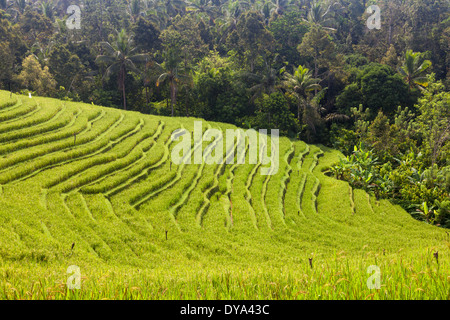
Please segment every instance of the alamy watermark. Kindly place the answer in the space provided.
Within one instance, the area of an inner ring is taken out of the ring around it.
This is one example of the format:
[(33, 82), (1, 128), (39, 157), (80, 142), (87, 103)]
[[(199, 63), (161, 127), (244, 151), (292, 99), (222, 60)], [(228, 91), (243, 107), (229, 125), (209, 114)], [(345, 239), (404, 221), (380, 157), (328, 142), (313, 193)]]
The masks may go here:
[[(272, 129), (270, 137), (270, 147), (268, 145), (268, 136), (266, 128), (258, 131), (251, 129), (245, 131), (242, 129), (227, 129), (225, 133), (226, 137), (224, 139), (222, 130), (216, 129), (207, 129), (203, 134), (203, 126), (201, 121), (195, 121), (194, 125), (193, 138), (195, 147), (192, 151), (192, 141), (191, 134), (185, 129), (178, 129), (173, 132), (171, 136), (171, 141), (179, 141), (182, 137), (182, 141), (175, 145), (171, 154), (171, 162), (177, 165), (194, 163), (195, 164), (235, 164), (235, 148), (237, 151), (237, 164), (245, 164), (246, 154), (246, 140), (248, 140), (248, 156), (249, 164), (253, 164), (270, 165), (270, 167), (261, 167), (261, 175), (274, 175), (278, 172), (279, 166), (279, 129)], [(203, 151), (201, 147), (204, 141), (212, 141)], [(227, 156), (224, 161), (224, 143), (226, 143)], [(270, 156), (267, 154), (270, 149)]]
[[(66, 13), (70, 15), (66, 21), (66, 25), (68, 29), (72, 30), (77, 29), (77, 30), (81, 29), (81, 8), (77, 5), (70, 5), (67, 9)], [(381, 8), (377, 5), (372, 5), (367, 8), (366, 12), (372, 15), (367, 19), (366, 25), (370, 30), (375, 29), (381, 29)]]
[(367, 13), (372, 14), (367, 20), (367, 26), (370, 30), (375, 29), (379, 30), (380, 28), (381, 30), (381, 10), (379, 6), (377, 5), (372, 5), (367, 8)]
[(368, 289), (372, 290), (375, 289), (380, 289), (381, 287), (381, 271), (379, 267), (375, 265), (372, 265), (367, 268), (367, 272), (368, 274), (372, 274), (367, 280), (367, 285)]
[[(68, 29), (73, 30), (77, 30), (81, 29), (81, 8), (77, 5), (71, 5), (67, 8), (66, 13), (70, 15), (66, 20), (66, 25)], [(374, 29), (381, 30), (381, 8), (377, 5), (372, 5), (367, 8), (366, 12), (372, 15), (367, 19), (366, 25), (370, 30)]]
[(72, 30), (77, 29), (77, 30), (81, 29), (81, 10), (79, 6), (77, 5), (70, 5), (67, 9), (66, 13), (71, 15), (67, 18), (66, 23), (66, 25), (68, 29)]
[(81, 287), (81, 271), (79, 267), (75, 265), (70, 265), (67, 269), (66, 273), (70, 275), (67, 280), (66, 284), (68, 289), (72, 290), (75, 289), (80, 289)]

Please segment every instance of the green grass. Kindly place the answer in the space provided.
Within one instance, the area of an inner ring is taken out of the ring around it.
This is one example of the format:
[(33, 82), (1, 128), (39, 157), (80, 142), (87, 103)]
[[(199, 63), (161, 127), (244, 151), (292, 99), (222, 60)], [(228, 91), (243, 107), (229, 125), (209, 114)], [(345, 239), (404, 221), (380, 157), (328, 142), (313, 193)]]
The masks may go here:
[[(449, 238), (448, 231), (414, 220), (402, 209), (386, 200), (378, 201), (361, 190), (353, 189), (346, 182), (333, 179), (325, 173), (343, 154), (320, 145), (308, 145), (303, 142), (280, 138), (279, 169), (275, 175), (263, 176), (260, 171), (267, 165), (251, 164), (247, 153), (244, 164), (170, 164), (171, 152), (176, 144), (170, 138), (173, 131), (182, 127), (192, 133), (196, 119), (161, 117), (39, 97), (29, 98), (0, 90), (0, 299), (450, 299)], [(66, 271), (71, 264), (81, 268), (82, 282), (80, 290), (69, 290), (65, 284), (69, 276)], [(368, 269), (373, 264), (381, 269), (381, 289), (367, 288)], [(203, 122), (203, 128), (234, 129), (230, 124)], [(214, 141), (223, 144), (223, 157), (231, 157), (224, 141)], [(210, 143), (204, 141), (201, 146), (204, 150)]]

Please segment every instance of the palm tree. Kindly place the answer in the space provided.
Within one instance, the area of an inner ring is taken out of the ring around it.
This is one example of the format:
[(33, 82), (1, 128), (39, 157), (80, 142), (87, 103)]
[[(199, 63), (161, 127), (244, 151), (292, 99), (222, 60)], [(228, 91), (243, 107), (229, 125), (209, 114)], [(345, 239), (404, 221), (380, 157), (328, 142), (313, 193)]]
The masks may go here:
[(305, 67), (299, 65), (297, 69), (295, 69), (293, 74), (286, 72), (284, 75), (284, 81), (283, 83), (286, 89), (296, 98), (297, 102), (297, 117), (300, 122), (301, 111), (305, 109), (308, 103), (308, 99), (310, 99), (310, 93), (313, 91), (322, 89), (319, 84), (320, 80), (321, 79), (313, 78), (312, 71)]
[[(319, 62), (324, 54), (332, 50), (333, 43), (329, 38), (329, 32), (333, 32), (337, 29), (325, 26), (327, 24), (332, 20), (329, 15), (333, 6), (339, 4), (336, 2), (328, 4), (319, 0), (314, 0), (311, 4), (307, 17), (307, 19), (302, 19), (310, 25), (310, 29), (303, 39), (301, 44), (298, 46), (298, 50), (313, 57), (314, 62), (314, 77), (319, 78)], [(317, 94), (317, 90), (315, 90), (315, 94)]]
[(130, 4), (128, 4), (127, 8), (127, 12), (128, 14), (131, 18), (132, 22), (135, 22), (138, 18), (138, 17), (142, 15), (141, 8), (141, 1), (139, 0), (132, 0)]
[(221, 8), (222, 12), (222, 16), (216, 20), (220, 23), (219, 29), (222, 35), (219, 42), (223, 42), (227, 37), (230, 34), (236, 29), (238, 21), (241, 15), (245, 10), (245, 9), (250, 7), (249, 3), (245, 1), (233, 0), (228, 1), (230, 2), (225, 2)]
[(150, 98), (153, 93), (152, 86), (156, 81), (157, 80), (157, 76), (155, 71), (156, 67), (156, 62), (153, 60), (147, 60), (145, 64), (144, 71), (142, 79), (144, 88), (145, 88), (146, 100), (147, 108), (150, 104)]
[(162, 30), (166, 29), (168, 23), (171, 17), (167, 14), (165, 6), (161, 1), (157, 0), (149, 0), (145, 2), (145, 13), (147, 18), (154, 23), (159, 26), (160, 29)]
[(115, 43), (111, 44), (107, 42), (100, 42), (101, 47), (105, 52), (105, 54), (97, 56), (96, 61), (97, 64), (108, 66), (103, 77), (108, 77), (114, 73), (118, 73), (118, 89), (122, 91), (123, 99), (123, 106), (126, 111), (126, 98), (125, 81), (128, 70), (139, 74), (140, 73), (136, 66), (137, 63), (145, 62), (149, 60), (149, 55), (145, 54), (134, 54), (137, 48), (133, 46), (133, 41), (132, 36), (128, 36), (123, 28), (118, 35)]
[(323, 124), (323, 120), (322, 115), (326, 110), (321, 106), (319, 101), (324, 94), (325, 93), (325, 89), (319, 92), (318, 94), (311, 98), (312, 97), (306, 98), (302, 114), (302, 122), (301, 122), (303, 126), (306, 130), (306, 140), (309, 142), (313, 142), (312, 135), (317, 135), (317, 127)]
[(158, 65), (160, 73), (157, 80), (156, 85), (158, 87), (163, 83), (168, 83), (169, 87), (170, 94), (171, 108), (171, 112), (172, 118), (174, 115), (174, 106), (176, 102), (178, 91), (178, 87), (185, 77), (181, 72), (180, 63), (181, 65), (182, 60), (176, 48), (172, 48), (165, 52), (165, 60), (162, 65)]
[(312, 4), (309, 12), (307, 18), (307, 22), (308, 22), (313, 25), (318, 25), (329, 31), (336, 31), (336, 29), (329, 27), (324, 26), (332, 20), (329, 16), (332, 6), (336, 5), (338, 3), (329, 4), (328, 6), (325, 4), (321, 2), (316, 0)]
[(273, 11), (277, 13), (275, 14), (282, 15), (290, 9), (292, 8), (292, 2), (294, 1), (286, 0), (272, 0), (272, 3), (274, 7), (273, 10)]
[(262, 4), (262, 6), (259, 10), (264, 17), (265, 24), (268, 25), (273, 12), (273, 3), (269, 1)]
[(410, 89), (415, 86), (422, 90), (423, 88), (428, 86), (428, 78), (424, 75), (426, 71), (431, 67), (432, 63), (430, 60), (421, 61), (420, 53), (416, 51), (416, 53), (411, 50), (407, 50), (405, 55), (405, 59), (403, 65), (398, 70), (400, 74), (404, 76), (405, 80), (408, 84)]
[[(285, 88), (297, 99), (297, 116), (299, 121), (306, 130), (306, 137), (307, 141), (312, 141), (311, 136), (317, 134), (317, 127), (324, 123), (339, 121), (344, 121), (349, 119), (349, 117), (343, 114), (335, 113), (330, 113), (319, 103), (324, 96), (327, 88), (321, 89), (323, 88), (319, 85), (320, 79), (314, 78), (311, 70), (300, 65), (297, 69), (295, 69), (293, 74), (284, 73), (284, 79), (283, 83)], [(316, 91), (321, 90), (317, 93), (313, 93), (313, 91), (318, 92)]]
[(186, 9), (186, 11), (191, 12), (201, 13), (205, 14), (209, 17), (210, 23), (212, 26), (214, 24), (214, 20), (218, 14), (218, 10), (217, 9), (214, 5), (211, 0), (189, 0), (191, 1), (187, 1), (188, 5)]

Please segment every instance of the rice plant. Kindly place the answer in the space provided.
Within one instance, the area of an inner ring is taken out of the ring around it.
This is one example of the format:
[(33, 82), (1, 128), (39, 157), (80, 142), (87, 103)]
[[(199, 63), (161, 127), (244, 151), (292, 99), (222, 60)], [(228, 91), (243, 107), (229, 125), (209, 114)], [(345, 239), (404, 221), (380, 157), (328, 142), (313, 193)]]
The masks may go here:
[[(171, 157), (176, 144), (171, 138), (173, 131), (183, 128), (192, 135), (196, 119), (161, 117), (39, 97), (29, 100), (0, 90), (0, 299), (324, 299), (450, 299), (449, 255), (450, 240), (445, 230), (415, 220), (400, 207), (386, 200), (379, 201), (362, 190), (351, 188), (348, 183), (331, 178), (326, 172), (343, 156), (339, 152), (320, 145), (311, 145), (284, 137), (279, 140), (279, 171), (272, 175), (262, 176), (263, 163), (251, 164), (249, 140), (239, 134), (232, 146), (225, 147), (225, 137), (213, 141), (191, 142), (190, 156), (199, 151), (207, 157), (217, 145), (223, 144), (222, 155), (224, 159), (234, 159), (233, 163), (173, 164)], [(81, 271), (81, 289), (69, 289), (67, 267), (77, 265)], [(203, 137), (208, 129), (215, 128), (224, 133), (235, 126), (203, 121)], [(380, 286), (374, 289), (370, 287), (372, 266), (378, 267)], [(244, 142), (245, 154), (236, 152), (239, 141)], [(260, 147), (272, 150), (272, 138)]]

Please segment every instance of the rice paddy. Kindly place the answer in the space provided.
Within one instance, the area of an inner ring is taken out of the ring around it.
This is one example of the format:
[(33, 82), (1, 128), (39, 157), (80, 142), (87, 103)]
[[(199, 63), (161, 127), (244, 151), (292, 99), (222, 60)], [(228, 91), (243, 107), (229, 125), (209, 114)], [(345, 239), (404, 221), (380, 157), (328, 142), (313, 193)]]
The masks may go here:
[[(37, 97), (29, 98), (0, 90), (0, 299), (450, 299), (449, 231), (414, 220), (406, 211), (386, 200), (379, 201), (361, 190), (353, 190), (348, 183), (331, 178), (325, 172), (343, 156), (336, 150), (282, 137), (279, 144), (279, 171), (273, 175), (261, 175), (265, 165), (250, 164), (248, 152), (244, 164), (173, 164), (170, 155), (176, 143), (171, 140), (172, 133), (181, 127), (193, 133), (194, 122), (202, 119), (161, 117), (84, 104)], [(80, 290), (67, 288), (67, 267), (77, 265), (82, 273)], [(366, 271), (372, 265), (380, 269), (380, 287), (371, 290), (367, 284), (372, 274)], [(235, 129), (233, 125), (203, 121), (203, 129)], [(197, 147), (210, 152), (209, 141), (199, 145), (192, 144), (192, 153)], [(223, 158), (228, 158), (234, 149), (223, 148)]]

